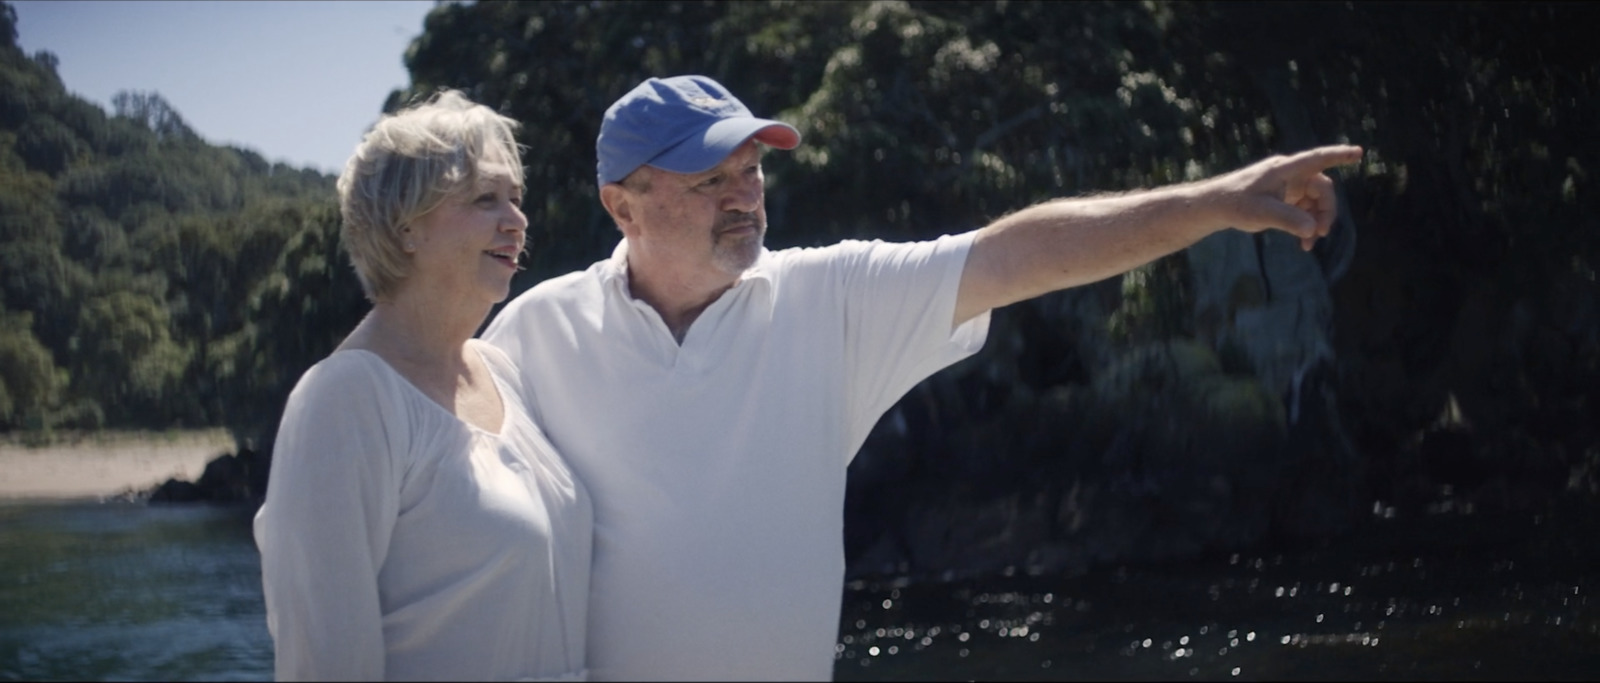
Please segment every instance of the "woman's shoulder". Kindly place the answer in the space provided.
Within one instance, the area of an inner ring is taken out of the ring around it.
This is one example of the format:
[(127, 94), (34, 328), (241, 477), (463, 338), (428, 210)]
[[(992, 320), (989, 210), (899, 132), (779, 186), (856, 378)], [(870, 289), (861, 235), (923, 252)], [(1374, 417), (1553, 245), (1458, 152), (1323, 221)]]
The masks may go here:
[(381, 414), (404, 413), (403, 398), (406, 394), (398, 374), (376, 354), (362, 350), (351, 349), (336, 351), (306, 370), (290, 393), (285, 412), (308, 413), (307, 417), (323, 414), (330, 419), (347, 419), (353, 411), (364, 412), (359, 406), (366, 406), (365, 411)]
[(392, 371), (380, 357), (369, 351), (358, 349), (347, 349), (334, 352), (308, 368), (297, 383), (295, 391), (314, 391), (320, 394), (348, 395), (354, 393), (366, 393), (376, 390), (381, 391)]
[(402, 379), (377, 355), (367, 351), (346, 349), (334, 352), (307, 370), (289, 395), (279, 427), (279, 443), (311, 443), (316, 451), (335, 450), (334, 444), (345, 444), (358, 451), (373, 450), (366, 447), (379, 443), (387, 445), (381, 450), (408, 453), (417, 411), (411, 406)]

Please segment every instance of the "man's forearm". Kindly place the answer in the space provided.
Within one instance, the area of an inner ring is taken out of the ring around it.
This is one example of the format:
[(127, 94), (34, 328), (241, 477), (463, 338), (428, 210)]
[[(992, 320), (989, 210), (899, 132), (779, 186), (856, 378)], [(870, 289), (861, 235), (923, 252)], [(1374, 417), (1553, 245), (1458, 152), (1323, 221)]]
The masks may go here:
[(1091, 283), (1122, 273), (1189, 246), (1226, 225), (1218, 224), (1206, 203), (1216, 199), (1207, 195), (1206, 181), (1150, 190), (1044, 202), (1008, 215), (979, 230), (969, 254), (956, 314), (957, 324), (988, 310), (1060, 289)]
[(1217, 230), (1232, 226), (1252, 233), (1274, 228), (1297, 236), (1306, 250), (1330, 230), (1336, 213), (1335, 189), (1324, 169), (1359, 162), (1363, 149), (1348, 144), (1314, 148), (1289, 156), (1274, 156), (1226, 174), (1192, 183), (1118, 195), (1051, 201), (1008, 215), (981, 229), (975, 237), (961, 280), (954, 321), (957, 325), (990, 309), (1060, 289), (1097, 281), (1126, 271), (1185, 248)]

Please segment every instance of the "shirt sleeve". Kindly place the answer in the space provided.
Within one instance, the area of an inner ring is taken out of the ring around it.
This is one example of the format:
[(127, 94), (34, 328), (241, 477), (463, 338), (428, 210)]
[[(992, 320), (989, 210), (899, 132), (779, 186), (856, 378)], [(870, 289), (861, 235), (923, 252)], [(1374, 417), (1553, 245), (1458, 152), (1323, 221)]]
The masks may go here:
[(405, 416), (392, 391), (386, 390), (366, 358), (336, 355), (307, 371), (289, 397), (276, 439), (266, 500), (255, 518), (254, 533), (260, 551), (268, 627), (275, 644), (275, 667), (278, 680), (379, 680), (385, 678), (385, 651), (378, 580), (398, 513), (399, 483), (404, 468), (397, 465), (397, 456), (406, 452)]
[(972, 241), (971, 233), (912, 243), (850, 242), (840, 243), (844, 260), (845, 352), (852, 420), (851, 433), (858, 446), (883, 413), (921, 380), (983, 348), (991, 316), (986, 312), (952, 329), (952, 324), (961, 276)]

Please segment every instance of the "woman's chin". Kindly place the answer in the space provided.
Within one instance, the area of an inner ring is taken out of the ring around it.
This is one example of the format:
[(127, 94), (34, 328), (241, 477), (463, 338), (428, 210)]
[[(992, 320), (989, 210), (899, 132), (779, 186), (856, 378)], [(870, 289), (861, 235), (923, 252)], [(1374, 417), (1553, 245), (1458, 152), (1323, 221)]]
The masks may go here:
[(488, 299), (490, 303), (498, 303), (504, 300), (509, 296), (512, 280), (516, 270), (501, 267), (492, 272), (480, 272), (478, 282), (479, 292)]
[(509, 297), (510, 291), (510, 278), (508, 277), (505, 282), (491, 289), (490, 293), (490, 304), (498, 304), (504, 301)]

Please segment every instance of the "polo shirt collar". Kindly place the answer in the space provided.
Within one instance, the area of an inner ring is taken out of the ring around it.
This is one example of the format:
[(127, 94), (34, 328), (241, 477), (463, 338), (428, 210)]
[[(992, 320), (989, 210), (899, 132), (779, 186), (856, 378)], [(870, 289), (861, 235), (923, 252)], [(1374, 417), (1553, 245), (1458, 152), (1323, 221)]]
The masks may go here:
[[(599, 271), (600, 280), (608, 292), (622, 296), (624, 300), (632, 299), (629, 287), (627, 258), (628, 246), (627, 240), (623, 237), (614, 249), (610, 258), (604, 261)], [(772, 254), (764, 245), (755, 264), (742, 273), (740, 279), (729, 291), (737, 290), (748, 282), (759, 280), (765, 282), (770, 287), (772, 283)]]

